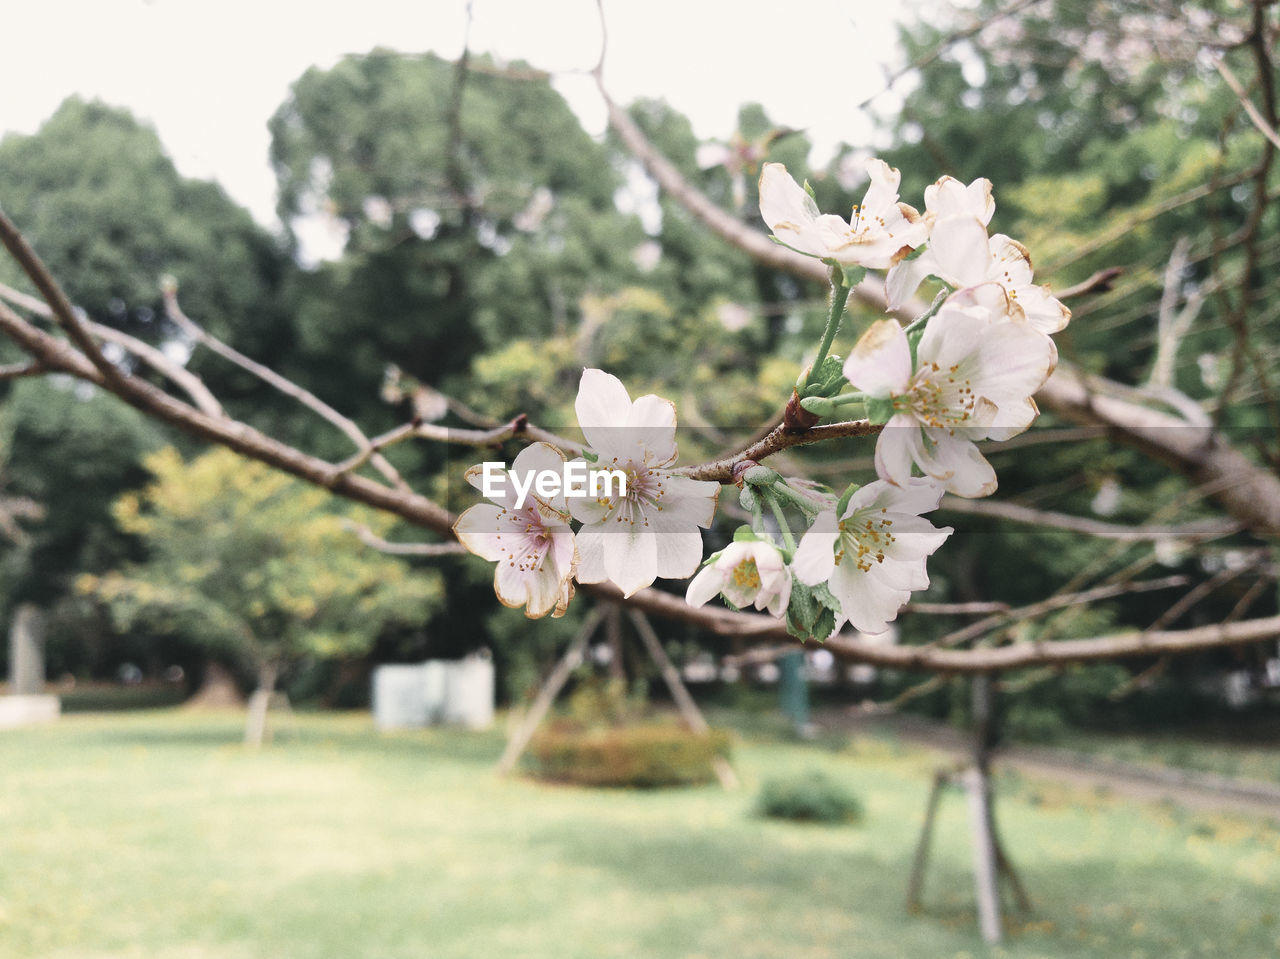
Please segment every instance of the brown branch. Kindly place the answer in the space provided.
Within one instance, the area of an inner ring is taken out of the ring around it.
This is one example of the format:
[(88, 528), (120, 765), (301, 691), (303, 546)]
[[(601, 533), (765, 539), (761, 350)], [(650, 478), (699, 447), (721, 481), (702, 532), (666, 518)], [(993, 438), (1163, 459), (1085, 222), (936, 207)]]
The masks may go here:
[(1249, 97), (1240, 81), (1221, 56), (1211, 58), (1212, 64), (1234, 94), (1252, 123), (1259, 132), (1276, 147), (1280, 149), (1280, 134), (1267, 120)]
[[(127, 350), (183, 390), (202, 411), (214, 416), (223, 416), (222, 407), (200, 378), (169, 358), (160, 350), (124, 332), (87, 319), (82, 319), (86, 329), (101, 340), (113, 343)], [(30, 311), (47, 319), (54, 319), (54, 312), (47, 303), (0, 283), (0, 298)], [(37, 367), (30, 372), (43, 372)]]
[(0, 240), (20, 267), (32, 281), (51, 309), (54, 317), (83, 355), (99, 373), (104, 381), (112, 383), (123, 389), (128, 389), (126, 374), (105, 358), (85, 327), (79, 312), (70, 301), (23, 236), (4, 213), (0, 210)]
[[(283, 394), (295, 400), (340, 430), (363, 454), (357, 466), (368, 460), (395, 487), (408, 491), (408, 486), (395, 468), (372, 447), (368, 438), (355, 422), (345, 416), (311, 393), (267, 367), (251, 359), (208, 333), (183, 312), (178, 302), (176, 282), (170, 279), (164, 283), (162, 292), (167, 317), (186, 334), (218, 355), (251, 374)], [(341, 465), (334, 470), (337, 475), (342, 475), (346, 470)]]
[(1108, 584), (1077, 592), (1055, 595), (1035, 603), (998, 613), (941, 637), (930, 645), (941, 648), (958, 646), (970, 640), (976, 639), (996, 629), (1039, 617), (1045, 613), (1071, 606), (1082, 605), (1121, 595), (1180, 587), (1187, 585), (1187, 576), (1176, 575), (1154, 580)]
[(1224, 518), (1203, 520), (1171, 525), (1157, 524), (1133, 526), (1105, 522), (1085, 517), (1034, 509), (1016, 504), (994, 500), (973, 500), (947, 495), (942, 499), (938, 510), (970, 515), (987, 516), (1027, 524), (1065, 530), (1095, 537), (1127, 542), (1143, 542), (1174, 539), (1195, 541), (1218, 538), (1238, 531), (1243, 527), (1239, 521)]
[(0, 366), (0, 381), (5, 381), (41, 374), (47, 371), (42, 365), (36, 362), (24, 362)]
[(389, 541), (373, 532), (368, 526), (350, 521), (344, 521), (342, 526), (355, 534), (367, 546), (387, 554), (426, 557), (466, 554), (467, 550), (460, 542), (454, 541), (438, 543), (406, 543)]
[(751, 444), (738, 453), (704, 464), (676, 469), (675, 473), (694, 479), (728, 483), (734, 481), (734, 466), (747, 461), (758, 462), (767, 457), (790, 448), (836, 438), (876, 435), (883, 430), (883, 425), (870, 423), (866, 419), (814, 426), (802, 432), (791, 432), (784, 423), (780, 423), (761, 439)]

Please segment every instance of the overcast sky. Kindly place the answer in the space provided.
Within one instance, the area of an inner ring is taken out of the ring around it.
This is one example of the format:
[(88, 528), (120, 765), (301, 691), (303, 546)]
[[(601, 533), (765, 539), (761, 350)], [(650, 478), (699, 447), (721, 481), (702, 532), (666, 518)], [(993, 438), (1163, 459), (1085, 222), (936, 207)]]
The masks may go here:
[[(33, 132), (72, 92), (122, 106), (154, 125), (183, 174), (216, 179), (264, 225), (274, 224), (274, 180), (267, 163), (267, 120), (286, 96), (289, 86), (309, 65), (330, 66), (342, 56), (382, 46), (406, 52), (432, 51), (454, 59), (462, 49), (467, 20), (465, 0), (363, 0), (354, 4), (310, 0), (43, 0), (6, 9), (5, 51), (0, 63), (0, 132)], [(658, 95), (691, 117), (701, 137), (724, 136), (731, 132), (739, 103), (762, 101), (777, 122), (808, 129), (819, 149), (867, 140), (871, 125), (854, 109), (860, 100), (883, 87), (887, 68), (898, 64), (892, 16), (907, 16), (912, 4), (865, 0), (795, 0), (785, 5), (764, 0), (604, 0), (610, 38), (605, 80), (619, 101)], [(555, 82), (593, 134), (603, 132), (605, 115), (589, 79), (572, 73), (593, 65), (601, 40), (594, 0), (474, 0), (469, 46), (561, 74)]]

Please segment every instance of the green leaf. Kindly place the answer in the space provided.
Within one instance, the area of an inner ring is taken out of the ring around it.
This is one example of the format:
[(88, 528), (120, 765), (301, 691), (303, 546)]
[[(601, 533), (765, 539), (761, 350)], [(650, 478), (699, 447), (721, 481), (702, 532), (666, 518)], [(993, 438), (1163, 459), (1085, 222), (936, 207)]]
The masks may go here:
[(853, 495), (861, 486), (851, 483), (842, 494), (837, 504), (836, 511), (837, 518), (843, 516), (850, 500)]
[(883, 424), (888, 422), (894, 414), (893, 400), (889, 398), (876, 398), (868, 397), (865, 403), (868, 419), (872, 424)]

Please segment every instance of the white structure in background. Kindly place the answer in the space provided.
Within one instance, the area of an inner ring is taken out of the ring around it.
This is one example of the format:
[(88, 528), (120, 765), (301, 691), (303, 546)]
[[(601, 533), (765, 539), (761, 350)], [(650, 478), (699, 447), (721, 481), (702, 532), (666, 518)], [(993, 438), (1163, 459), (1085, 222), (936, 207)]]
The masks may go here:
[(43, 615), (36, 606), (24, 602), (15, 609), (10, 631), (9, 695), (0, 696), (0, 728), (13, 727), (56, 720), (60, 714), (60, 700), (57, 696), (45, 694), (44, 640)]
[(414, 665), (385, 665), (375, 668), (373, 675), (373, 712), (376, 729), (383, 730), (424, 727), (437, 724), (458, 725), (473, 729), (487, 728), (493, 722), (495, 690), (494, 665), (486, 651), (457, 661), (434, 660)]

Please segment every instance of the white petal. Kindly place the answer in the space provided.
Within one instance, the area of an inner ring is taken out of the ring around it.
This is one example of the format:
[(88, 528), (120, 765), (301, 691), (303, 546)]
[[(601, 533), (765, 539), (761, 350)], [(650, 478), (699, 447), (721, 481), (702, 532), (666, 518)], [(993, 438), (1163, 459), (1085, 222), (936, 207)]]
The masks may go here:
[[(616, 528), (603, 533), (602, 540), (605, 567), (609, 579), (617, 585), (626, 597), (652, 584), (657, 576), (657, 538), (652, 531), (628, 524), (616, 524)], [(693, 570), (688, 569), (683, 575), (688, 576)]]
[(650, 534), (655, 543), (655, 576), (669, 579), (682, 579), (692, 575), (703, 559), (703, 544), (701, 534), (684, 523), (674, 529), (666, 529), (659, 522)]
[[(784, 570), (784, 580), (772, 594), (766, 597), (762, 596), (764, 606), (773, 616), (783, 616), (788, 608), (792, 587), (792, 578), (789, 572)], [(756, 602), (757, 608), (761, 608), (761, 599)]]
[(552, 539), (549, 555), (564, 578), (576, 576), (578, 561), (578, 551), (576, 537), (570, 528), (566, 525), (549, 531)]
[(846, 378), (854, 387), (871, 396), (881, 398), (906, 392), (912, 373), (910, 349), (904, 330), (896, 320), (878, 320), (864, 333), (844, 362), (843, 371)]
[(1011, 322), (992, 325), (982, 339), (977, 351), (978, 371), (972, 386), (976, 394), (985, 396), (1001, 408), (1026, 399), (1037, 391), (1053, 372), (1057, 362), (1057, 350), (1051, 339), (1028, 324)]
[(879, 586), (858, 569), (855, 564), (849, 563), (837, 568), (831, 579), (830, 588), (841, 604), (843, 616), (857, 629), (866, 633), (882, 633), (909, 596), (909, 592)]
[(837, 537), (834, 510), (819, 515), (813, 526), (803, 535), (793, 556), (792, 569), (796, 578), (808, 586), (828, 581), (834, 569), (834, 550)]
[(1018, 304), (1022, 307), (1027, 322), (1042, 333), (1051, 334), (1061, 331), (1070, 323), (1071, 311), (1052, 295), (1048, 286), (1029, 285), (1018, 287), (1015, 292)]
[(507, 545), (515, 540), (514, 531), (507, 520), (509, 512), (494, 505), (486, 503), (473, 506), (464, 511), (455, 522), (453, 529), (460, 542), (471, 552), (490, 562), (497, 561), (510, 553)]
[(605, 541), (608, 535), (604, 531), (604, 524), (585, 525), (576, 533), (576, 544), (578, 555), (577, 580), (583, 583), (603, 582), (609, 578), (605, 565)]
[(929, 461), (920, 463), (922, 470), (939, 479), (946, 478), (946, 490), (964, 498), (976, 498), (990, 495), (997, 490), (997, 480), (993, 469), (972, 442), (943, 434), (939, 431), (935, 438), (933, 454)]
[(815, 202), (780, 163), (765, 163), (762, 169), (759, 185), (759, 203), (761, 216), (777, 239), (800, 252), (818, 256), (828, 255), (814, 240), (814, 231), (819, 212)]
[(698, 607), (702, 606), (718, 594), (721, 590), (725, 581), (725, 574), (713, 564), (704, 568), (690, 581), (686, 594), (686, 602), (691, 606)]
[(881, 481), (871, 483), (859, 490), (855, 497), (866, 492), (868, 496), (867, 506), (874, 510), (884, 509), (890, 512), (915, 516), (935, 510), (938, 506), (944, 491), (941, 485), (928, 478), (912, 478), (904, 483), (894, 485)]
[(585, 369), (582, 375), (575, 404), (575, 410), (579, 425), (587, 439), (588, 444), (602, 454), (613, 449), (619, 438), (616, 429), (625, 426), (631, 413), (632, 403), (625, 387), (617, 377), (597, 369)]
[(720, 485), (713, 482), (696, 480), (659, 470), (664, 493), (661, 503), (663, 518), (710, 528), (716, 509)]
[(952, 216), (943, 218), (935, 223), (930, 238), (930, 251), (936, 266), (937, 275), (956, 287), (967, 287), (986, 281), (991, 260), (986, 229), (981, 221), (971, 216)]
[(890, 268), (886, 277), (885, 285), (888, 309), (896, 310), (912, 296), (926, 277), (938, 270), (928, 248), (922, 254), (911, 259), (903, 260)]
[(881, 479), (899, 486), (905, 486), (910, 482), (912, 463), (920, 446), (920, 425), (910, 414), (900, 413), (893, 416), (886, 425), (877, 440), (874, 459), (876, 472)]

